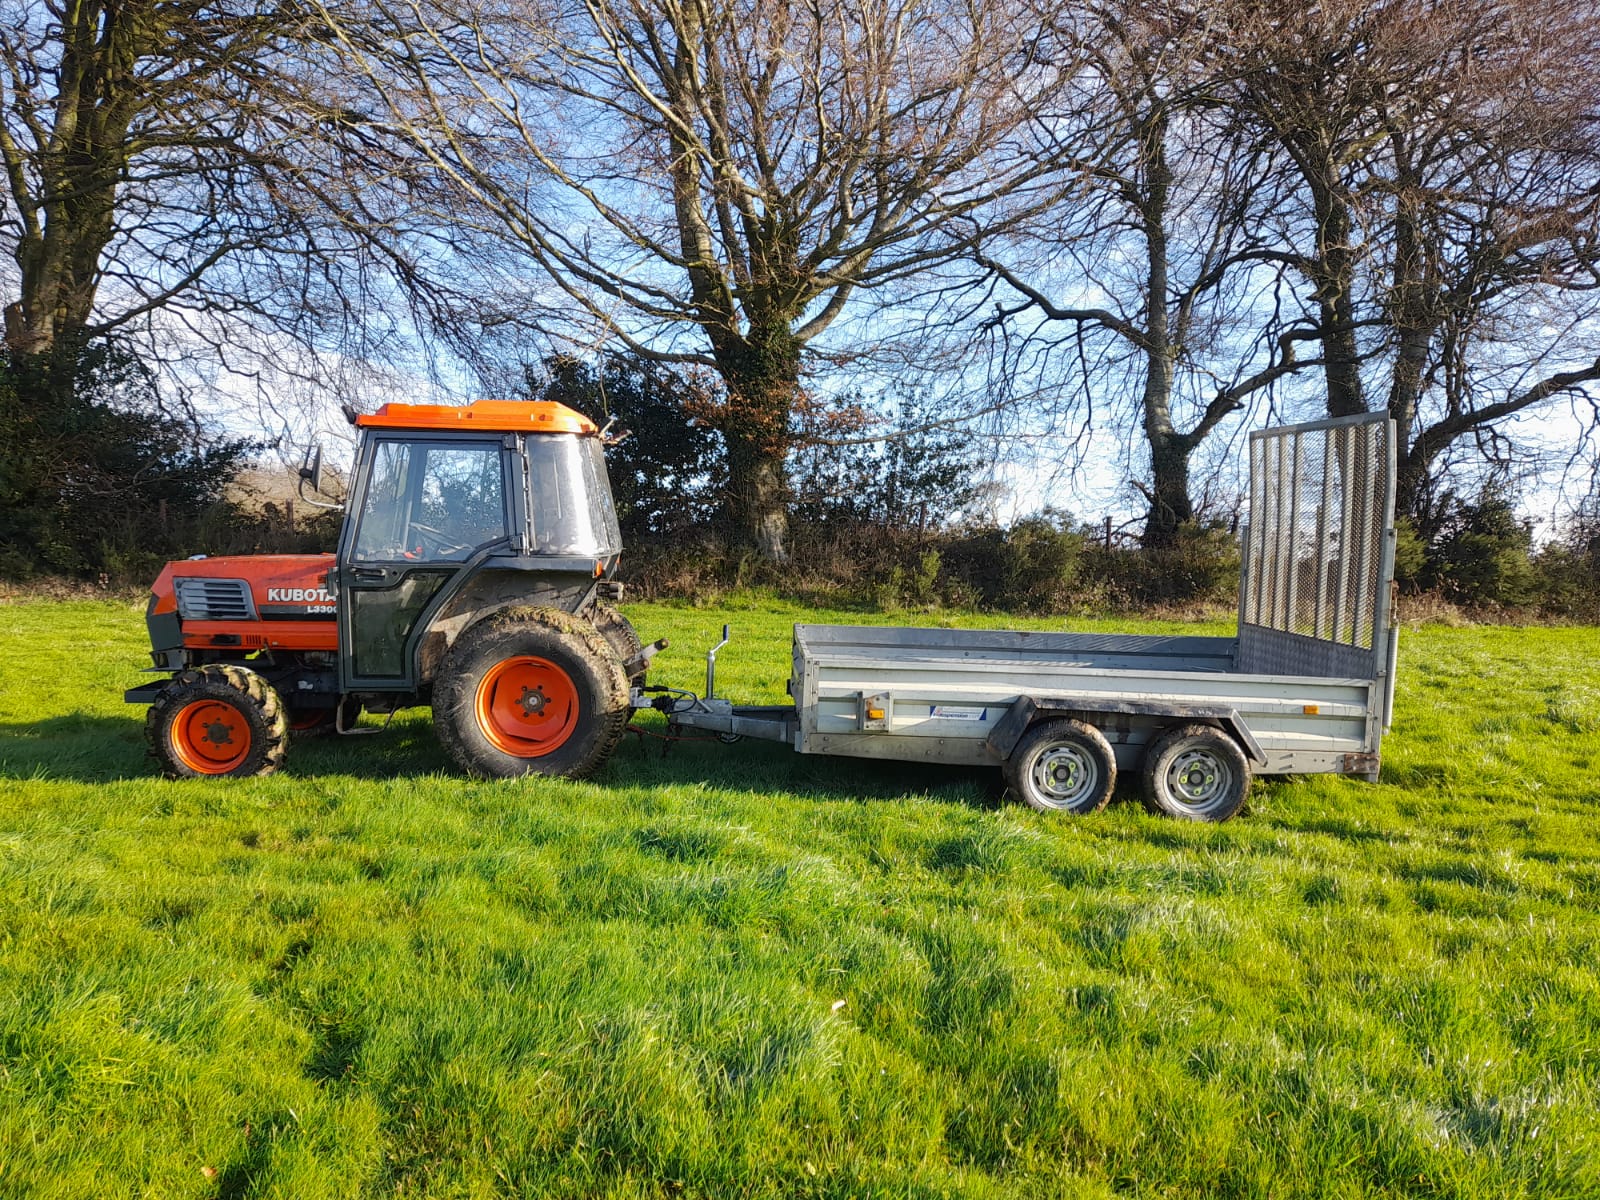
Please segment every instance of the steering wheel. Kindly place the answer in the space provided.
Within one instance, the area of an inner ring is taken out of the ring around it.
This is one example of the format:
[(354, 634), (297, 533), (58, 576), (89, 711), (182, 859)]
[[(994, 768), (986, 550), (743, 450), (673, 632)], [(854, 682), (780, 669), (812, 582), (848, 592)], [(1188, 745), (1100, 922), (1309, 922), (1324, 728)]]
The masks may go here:
[(468, 551), (472, 548), (464, 543), (453, 542), (442, 532), (428, 525), (413, 521), (407, 528), (419, 534), (423, 549), (427, 552), (429, 557), (446, 558), (462, 552)]

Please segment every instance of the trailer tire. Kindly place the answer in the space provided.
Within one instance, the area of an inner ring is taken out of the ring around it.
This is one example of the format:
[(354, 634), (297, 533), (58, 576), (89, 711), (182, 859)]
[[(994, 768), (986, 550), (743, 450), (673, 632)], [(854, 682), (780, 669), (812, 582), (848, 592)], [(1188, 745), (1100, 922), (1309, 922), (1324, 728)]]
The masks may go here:
[[(597, 602), (594, 606), (592, 616), (593, 625), (624, 664), (644, 650), (642, 640), (629, 620), (614, 607), (603, 602)], [(644, 686), (648, 667), (641, 667), (628, 676), (629, 686)]]
[(508, 778), (531, 774), (584, 778), (606, 763), (623, 734), (629, 713), (629, 691), (622, 664), (607, 641), (589, 624), (568, 613), (546, 608), (516, 608), (498, 611), (466, 630), (449, 650), (433, 684), (433, 720), (442, 746), (466, 772), (480, 778)]
[(282, 765), (288, 749), (288, 723), (278, 694), (262, 676), (242, 666), (214, 664), (178, 672), (156, 697), (146, 716), (146, 735), (150, 751), (168, 778), (252, 777), (271, 774)]
[(1116, 778), (1115, 757), (1109, 744), (1098, 728), (1081, 721), (1063, 718), (1041, 721), (1030, 727), (1018, 743), (1004, 767), (1005, 780), (1016, 795), (1035, 810), (1081, 815), (1103, 810), (1113, 794)]
[(1152, 743), (1145, 756), (1142, 779), (1144, 805), (1152, 812), (1190, 821), (1220, 822), (1228, 820), (1242, 808), (1248, 796), (1252, 776), (1245, 755), (1233, 738), (1213, 726), (1191, 723), (1168, 730)]

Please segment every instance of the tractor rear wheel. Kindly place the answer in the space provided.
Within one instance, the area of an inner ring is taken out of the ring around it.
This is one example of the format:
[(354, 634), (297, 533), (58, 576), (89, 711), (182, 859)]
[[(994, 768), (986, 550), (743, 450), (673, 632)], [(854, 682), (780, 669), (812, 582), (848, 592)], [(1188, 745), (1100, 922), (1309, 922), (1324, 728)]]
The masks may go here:
[(433, 718), (442, 746), (465, 771), (481, 778), (508, 778), (532, 773), (573, 778), (587, 777), (605, 763), (621, 738), (629, 713), (629, 687), (620, 659), (599, 632), (582, 620), (559, 610), (522, 608), (500, 611), (469, 628), (450, 649), (433, 683)]
[(288, 710), (287, 716), (290, 732), (295, 740), (321, 737), (334, 731), (336, 710), (319, 708), (296, 708)]
[(147, 713), (146, 733), (151, 753), (169, 778), (240, 777), (269, 775), (283, 763), (288, 746), (288, 724), (279, 696), (266, 680), (243, 666), (209, 665), (180, 672), (159, 694)]
[[(597, 602), (594, 606), (591, 622), (624, 664), (643, 650), (643, 643), (637, 632), (628, 619), (615, 608), (603, 602)], [(647, 667), (640, 667), (628, 676), (629, 686), (642, 686), (645, 682)]]

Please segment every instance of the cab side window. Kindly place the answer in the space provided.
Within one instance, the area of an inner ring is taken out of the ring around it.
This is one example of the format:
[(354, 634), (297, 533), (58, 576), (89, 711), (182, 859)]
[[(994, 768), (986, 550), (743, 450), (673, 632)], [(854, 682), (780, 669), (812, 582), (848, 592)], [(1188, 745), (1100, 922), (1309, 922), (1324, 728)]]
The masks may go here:
[(479, 546), (508, 536), (501, 449), (498, 444), (487, 446), (429, 446), (426, 451), (427, 461), (423, 475), (418, 517), (413, 524), (425, 531), (433, 531), (447, 544), (445, 558), (463, 558)]
[(400, 556), (405, 527), (410, 523), (407, 504), (413, 447), (409, 444), (385, 441), (376, 446), (366, 494), (360, 514), (354, 556), (359, 561), (391, 560)]

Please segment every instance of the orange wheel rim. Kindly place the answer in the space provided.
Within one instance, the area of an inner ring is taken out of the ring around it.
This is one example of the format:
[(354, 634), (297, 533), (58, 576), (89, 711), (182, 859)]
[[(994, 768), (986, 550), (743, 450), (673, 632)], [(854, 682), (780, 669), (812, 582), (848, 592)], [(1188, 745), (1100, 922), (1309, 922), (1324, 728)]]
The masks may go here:
[(290, 714), (289, 727), (291, 731), (301, 731), (317, 727), (330, 719), (332, 715), (328, 710), (311, 709)]
[(504, 660), (488, 670), (478, 687), (475, 706), (478, 723), (486, 738), (498, 749), (513, 756), (532, 758), (552, 753), (570, 739), (579, 721), (579, 696), (571, 675), (548, 659), (522, 655)]
[(241, 765), (250, 754), (252, 735), (244, 713), (233, 704), (216, 700), (199, 700), (186, 705), (176, 714), (171, 727), (171, 744), (178, 758), (189, 769), (202, 774), (226, 774)]

